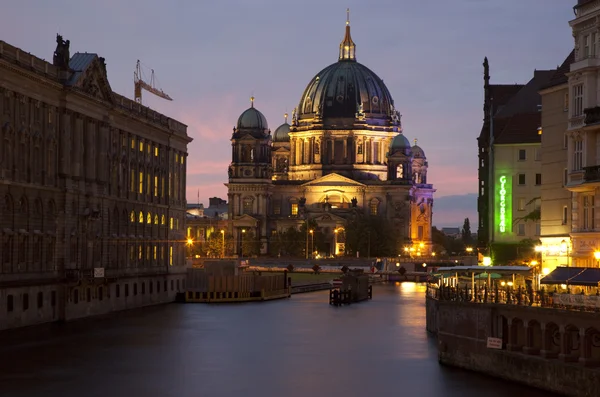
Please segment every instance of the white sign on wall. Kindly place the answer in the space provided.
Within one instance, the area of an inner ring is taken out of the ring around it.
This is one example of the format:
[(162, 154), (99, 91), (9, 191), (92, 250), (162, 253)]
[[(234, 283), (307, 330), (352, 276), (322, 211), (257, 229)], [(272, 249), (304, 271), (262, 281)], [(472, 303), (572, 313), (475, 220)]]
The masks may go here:
[(494, 349), (502, 349), (502, 340), (501, 338), (489, 337), (487, 339), (487, 348)]
[(104, 268), (94, 268), (94, 278), (104, 278), (105, 276)]

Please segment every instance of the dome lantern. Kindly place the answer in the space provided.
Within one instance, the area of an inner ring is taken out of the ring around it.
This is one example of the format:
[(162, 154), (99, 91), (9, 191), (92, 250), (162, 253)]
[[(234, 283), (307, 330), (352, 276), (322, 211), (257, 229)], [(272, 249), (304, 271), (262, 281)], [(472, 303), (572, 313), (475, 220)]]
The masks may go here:
[(345, 36), (343, 40), (340, 44), (339, 57), (339, 61), (356, 61), (356, 53), (355, 55), (356, 45), (352, 40), (350, 32), (349, 17), (349, 9), (347, 9), (347, 18), (346, 25)]

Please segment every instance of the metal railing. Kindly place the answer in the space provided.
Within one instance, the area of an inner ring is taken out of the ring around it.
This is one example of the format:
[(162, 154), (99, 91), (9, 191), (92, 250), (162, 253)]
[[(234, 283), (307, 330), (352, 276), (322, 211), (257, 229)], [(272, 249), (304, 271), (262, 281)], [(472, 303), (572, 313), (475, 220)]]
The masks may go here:
[(467, 302), (474, 303), (495, 304), (538, 307), (580, 311), (600, 311), (600, 295), (591, 295), (564, 293), (559, 293), (557, 290), (549, 291), (544, 288), (536, 291), (531, 288), (519, 287), (498, 287), (488, 288), (487, 286), (473, 289), (469, 286), (461, 287), (449, 287), (445, 286), (439, 287), (433, 284), (428, 284), (426, 293), (429, 298), (441, 301)]

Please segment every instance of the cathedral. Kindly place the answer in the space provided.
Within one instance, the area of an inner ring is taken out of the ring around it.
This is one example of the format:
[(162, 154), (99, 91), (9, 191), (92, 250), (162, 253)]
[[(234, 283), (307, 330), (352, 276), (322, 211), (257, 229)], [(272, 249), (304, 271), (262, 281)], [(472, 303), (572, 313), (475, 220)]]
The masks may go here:
[(428, 164), (424, 152), (415, 142), (413, 146), (403, 133), (400, 112), (396, 109), (391, 95), (384, 83), (374, 72), (356, 60), (356, 46), (350, 35), (350, 25), (347, 19), (344, 38), (339, 47), (338, 61), (321, 70), (308, 84), (292, 114), (290, 124), (286, 113), (284, 122), (272, 134), (265, 117), (254, 105), (251, 97), (251, 106), (240, 115), (231, 137), (232, 157), (228, 172), (228, 208), (234, 253), (240, 255), (244, 236), (252, 235), (259, 243), (261, 254), (278, 255), (270, 247), (274, 237), (292, 227), (300, 229), (305, 224), (316, 225), (326, 242), (325, 255), (359, 255), (346, 249), (344, 233), (349, 222), (357, 217), (378, 217), (390, 224), (398, 244), (397, 255), (404, 251), (426, 256), (432, 252), (431, 234), (433, 195), (435, 189), (427, 181)]

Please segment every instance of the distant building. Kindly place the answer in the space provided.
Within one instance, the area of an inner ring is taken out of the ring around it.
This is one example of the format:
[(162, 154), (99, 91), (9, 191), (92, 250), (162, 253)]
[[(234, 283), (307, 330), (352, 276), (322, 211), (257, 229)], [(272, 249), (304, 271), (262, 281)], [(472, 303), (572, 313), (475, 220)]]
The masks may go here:
[(568, 253), (570, 245), (572, 194), (566, 187), (568, 183), (568, 137), (567, 132), (569, 120), (569, 90), (567, 74), (574, 59), (574, 51), (572, 51), (549, 81), (540, 91), (542, 102), (542, 125), (541, 147), (542, 151), (541, 170), (543, 177), (541, 189), (541, 251), (543, 267), (549, 271), (558, 266), (565, 266), (569, 265)]
[(541, 166), (541, 98), (538, 91), (550, 81), (556, 70), (536, 70), (532, 79), (525, 85), (502, 85), (490, 84), (489, 64), (486, 57), (484, 64), (484, 123), (478, 140), (479, 152), (479, 189), (478, 210), (479, 214), (478, 235), (480, 252), (489, 255), (494, 244), (514, 245), (525, 239), (540, 239), (540, 222), (539, 217), (542, 179)]
[(187, 144), (191, 141), (184, 125), (112, 91), (109, 83), (104, 59), (93, 53), (69, 53), (69, 42), (58, 36), (53, 62), (49, 63), (0, 40), (0, 260), (0, 329), (10, 328), (60, 320), (66, 320), (173, 300), (177, 291), (182, 291), (184, 280), (184, 236)]
[(410, 245), (426, 254), (431, 253), (431, 225), (434, 188), (427, 180), (428, 163), (423, 149), (407, 139), (401, 125), (401, 116), (384, 81), (368, 68), (357, 61), (355, 44), (350, 36), (350, 25), (347, 21), (344, 39), (340, 44), (338, 61), (324, 68), (309, 82), (292, 114), (290, 125), (287, 119), (271, 134), (266, 118), (252, 103), (239, 117), (231, 137), (232, 157), (229, 169), (228, 193), (229, 209), (235, 252), (239, 254), (246, 230), (259, 243), (261, 253), (279, 254), (270, 250), (278, 234), (291, 228), (299, 228), (308, 222), (314, 223), (324, 237), (324, 251), (329, 255), (342, 255), (347, 252), (345, 244), (345, 229), (351, 221), (360, 217), (380, 217), (389, 221), (399, 242), (398, 253), (402, 252), (402, 245)]
[(461, 236), (461, 229), (457, 227), (443, 227), (441, 230), (442, 233), (447, 236), (453, 238), (460, 238)]
[(220, 257), (224, 254), (228, 256), (232, 255), (230, 248), (223, 251), (222, 247), (216, 252), (212, 252), (206, 244), (212, 238), (216, 235), (222, 241), (226, 241), (226, 247), (230, 239), (229, 232), (229, 223), (227, 219), (227, 210), (228, 206), (227, 201), (217, 197), (209, 198), (209, 207), (204, 208), (203, 204), (187, 204), (188, 210), (186, 220), (186, 234), (187, 238), (192, 240), (192, 246), (189, 250), (189, 254), (198, 254), (202, 256)]

